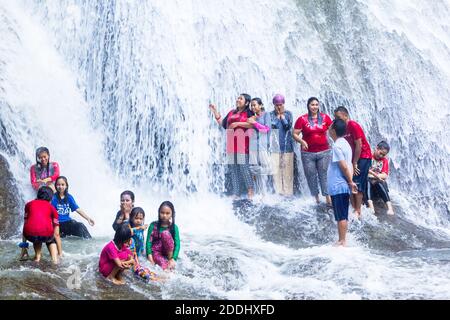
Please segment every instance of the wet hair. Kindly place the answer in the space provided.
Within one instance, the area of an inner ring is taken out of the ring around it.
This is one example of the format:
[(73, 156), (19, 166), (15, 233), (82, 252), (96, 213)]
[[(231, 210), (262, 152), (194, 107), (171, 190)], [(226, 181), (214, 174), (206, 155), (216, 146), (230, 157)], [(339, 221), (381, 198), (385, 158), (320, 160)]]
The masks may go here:
[(166, 201), (162, 202), (158, 209), (158, 219), (157, 223), (158, 239), (160, 236), (160, 232), (159, 232), (161, 225), (162, 222), (160, 218), (160, 212), (163, 206), (164, 207), (165, 206), (170, 208), (172, 212), (172, 222), (170, 226), (169, 225), (169, 230), (173, 238), (175, 237), (175, 232), (174, 228), (175, 222), (175, 209), (173, 204), (169, 201)]
[(349, 114), (348, 109), (343, 106), (338, 106), (334, 111), (334, 113), (341, 112), (342, 112), (348, 116)]
[(120, 195), (120, 199), (121, 199), (123, 195), (129, 195), (133, 203), (135, 200), (135, 196), (133, 192), (129, 190), (125, 190), (127, 191), (123, 191)]
[(390, 150), (390, 146), (387, 142), (383, 140), (384, 141), (382, 141), (377, 144), (377, 148), (379, 149), (383, 149), (387, 151), (388, 153)]
[(36, 166), (41, 169), (42, 167), (42, 165), (38, 158), (40, 154), (46, 152), (49, 158), (46, 168), (47, 172), (47, 176), (50, 176), (50, 153), (48, 148), (43, 146), (38, 148), (37, 148), (35, 153), (36, 159)]
[(248, 108), (252, 99), (250, 95), (245, 93), (241, 93), (240, 96), (243, 96), (245, 99), (245, 104), (247, 108)]
[(263, 110), (264, 112), (265, 108), (264, 110), (264, 105), (262, 101), (259, 97), (254, 97), (256, 98), (252, 98), (251, 101), (256, 101), (256, 102), (260, 107), (261, 105), (261, 110)]
[(53, 191), (50, 187), (46, 186), (41, 186), (43, 187), (40, 187), (37, 193), (37, 199), (41, 200), (50, 201), (52, 200), (53, 195)]
[[(307, 101), (308, 119), (311, 127), (314, 127), (314, 124), (311, 111), (310, 112), (309, 105), (312, 103), (310, 102), (317, 101), (319, 104), (319, 102), (318, 98), (314, 97), (310, 97)], [(321, 126), (323, 121), (323, 118), (320, 112), (320, 108), (318, 111), (318, 119), (317, 117), (318, 122), (318, 126)]]
[[(64, 192), (64, 199), (63, 201), (66, 203), (68, 203), (68, 193), (69, 185), (66, 177), (64, 176), (59, 176), (55, 181), (55, 188), (58, 181), (60, 179), (64, 180), (64, 183), (65, 181), (67, 187), (65, 191)], [(61, 203), (62, 200), (59, 193), (57, 190), (56, 195), (56, 196), (58, 203)]]
[(336, 132), (336, 136), (338, 137), (342, 137), (345, 135), (347, 126), (345, 121), (341, 119), (335, 119), (332, 124), (330, 128), (334, 130)]
[(128, 224), (123, 224), (119, 226), (115, 233), (113, 241), (119, 249), (121, 249), (124, 243), (130, 240), (132, 236), (132, 232)]
[(135, 227), (134, 222), (133, 223), (135, 216), (137, 216), (138, 214), (142, 214), (145, 219), (145, 214), (144, 210), (140, 207), (134, 207), (131, 211), (129, 221), (130, 226), (133, 228)]

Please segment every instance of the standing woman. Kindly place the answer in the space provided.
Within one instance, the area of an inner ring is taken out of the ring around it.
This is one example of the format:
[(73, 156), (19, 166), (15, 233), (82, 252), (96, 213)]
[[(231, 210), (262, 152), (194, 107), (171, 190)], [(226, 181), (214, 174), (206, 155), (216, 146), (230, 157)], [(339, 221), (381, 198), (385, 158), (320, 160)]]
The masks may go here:
[(274, 186), (274, 188), (276, 193), (286, 196), (293, 196), (294, 168), (294, 157), (292, 131), (293, 116), (291, 112), (285, 109), (285, 97), (280, 94), (276, 94), (273, 98), (274, 111), (270, 112), (271, 124), (272, 129), (271, 134), (272, 138), (271, 143), (271, 152)]
[(265, 189), (268, 187), (268, 177), (271, 173), (270, 144), (270, 137), (269, 133), (271, 125), (270, 115), (264, 110), (264, 106), (260, 98), (253, 98), (251, 101), (251, 109), (255, 115), (251, 117), (246, 121), (252, 125), (255, 131), (250, 138), (250, 148), (249, 152), (250, 166), (250, 171), (254, 180), (256, 192), (264, 194)]
[(250, 108), (251, 96), (244, 93), (239, 95), (236, 101), (236, 108), (231, 110), (223, 119), (214, 104), (210, 104), (209, 107), (216, 119), (217, 123), (227, 130), (226, 148), (227, 156), (227, 162), (231, 171), (232, 187), (234, 196), (239, 198), (241, 184), (244, 184), (247, 191), (248, 198), (251, 199), (254, 193), (254, 189), (249, 166), (249, 136), (253, 131), (245, 132), (254, 126), (246, 121), (254, 115)]
[(59, 165), (55, 162), (50, 162), (50, 156), (49, 149), (45, 147), (39, 147), (36, 151), (36, 164), (32, 165), (30, 169), (30, 178), (32, 186), (36, 191), (42, 186), (46, 186), (50, 187), (55, 194), (56, 190), (54, 184), (54, 182), (60, 174)]
[(319, 100), (315, 97), (310, 97), (307, 102), (308, 113), (301, 116), (296, 121), (293, 134), (294, 140), (301, 144), (301, 155), (304, 171), (311, 194), (315, 198), (317, 203), (319, 203), (319, 184), (323, 196), (325, 196), (327, 205), (331, 205), (331, 199), (327, 192), (327, 171), (330, 160), (330, 148), (327, 137), (327, 132), (332, 123), (331, 117), (319, 111)]

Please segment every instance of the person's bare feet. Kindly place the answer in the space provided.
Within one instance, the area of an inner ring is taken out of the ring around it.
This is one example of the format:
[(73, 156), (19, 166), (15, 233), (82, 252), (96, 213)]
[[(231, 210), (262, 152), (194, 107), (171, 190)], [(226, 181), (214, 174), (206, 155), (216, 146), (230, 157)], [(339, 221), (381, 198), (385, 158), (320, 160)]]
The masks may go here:
[(125, 284), (125, 280), (124, 279), (120, 279), (120, 280), (115, 278), (111, 278), (110, 281), (111, 281), (116, 285), (123, 285)]
[(334, 246), (337, 247), (341, 246), (344, 247), (346, 246), (346, 241), (344, 240), (340, 240), (336, 242)]
[(388, 211), (387, 209), (387, 215), (394, 215), (395, 214), (393, 210), (389, 209)]
[(27, 250), (26, 248), (22, 248), (22, 250), (21, 255), (19, 260), (21, 261), (25, 261), (29, 259), (29, 255)]

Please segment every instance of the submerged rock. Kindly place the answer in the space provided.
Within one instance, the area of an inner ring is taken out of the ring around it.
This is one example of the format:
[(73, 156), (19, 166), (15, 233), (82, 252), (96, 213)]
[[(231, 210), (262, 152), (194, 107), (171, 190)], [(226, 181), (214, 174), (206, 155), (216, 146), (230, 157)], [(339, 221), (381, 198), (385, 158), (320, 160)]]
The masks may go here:
[(17, 195), (18, 195), (18, 191), (12, 175), (9, 169), (9, 165), (4, 157), (0, 155), (0, 238), (7, 238), (17, 234), (19, 226), (22, 220), (20, 215), (21, 211), (21, 205)]

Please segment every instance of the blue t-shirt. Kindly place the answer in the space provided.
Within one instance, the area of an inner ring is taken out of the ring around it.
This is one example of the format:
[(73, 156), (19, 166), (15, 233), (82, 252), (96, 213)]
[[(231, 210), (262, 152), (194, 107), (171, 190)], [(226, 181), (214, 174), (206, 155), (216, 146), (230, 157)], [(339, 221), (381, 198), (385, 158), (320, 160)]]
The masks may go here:
[(59, 218), (59, 222), (66, 222), (71, 220), (70, 215), (70, 213), (78, 209), (79, 207), (73, 197), (69, 194), (68, 194), (66, 198), (59, 200), (56, 194), (55, 194), (52, 199), (51, 204), (55, 207), (58, 212)]
[(352, 170), (352, 150), (347, 140), (341, 137), (336, 140), (333, 146), (332, 151), (332, 158), (329, 165), (327, 173), (328, 193), (330, 196), (334, 195), (347, 193), (351, 192), (349, 187), (348, 182), (345, 177), (339, 166), (338, 162), (342, 160), (346, 161), (348, 167)]

